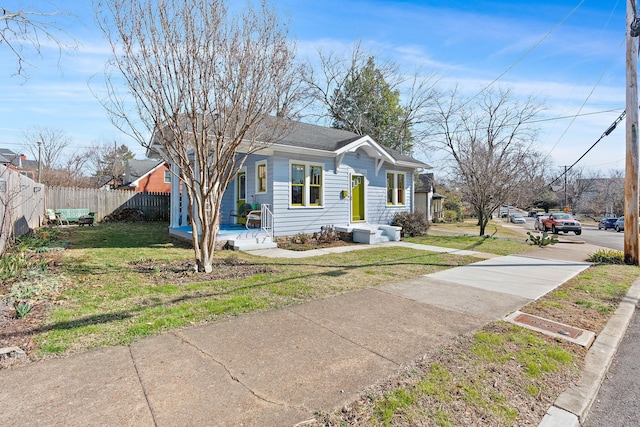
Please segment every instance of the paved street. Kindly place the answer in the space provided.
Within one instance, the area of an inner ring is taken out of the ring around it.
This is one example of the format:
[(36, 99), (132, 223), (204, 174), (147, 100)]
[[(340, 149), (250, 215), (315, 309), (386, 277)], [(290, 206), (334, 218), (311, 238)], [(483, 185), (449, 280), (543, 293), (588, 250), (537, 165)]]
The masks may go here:
[(640, 356), (640, 318), (636, 307), (634, 317), (616, 354), (600, 391), (583, 427), (635, 427), (640, 425)]

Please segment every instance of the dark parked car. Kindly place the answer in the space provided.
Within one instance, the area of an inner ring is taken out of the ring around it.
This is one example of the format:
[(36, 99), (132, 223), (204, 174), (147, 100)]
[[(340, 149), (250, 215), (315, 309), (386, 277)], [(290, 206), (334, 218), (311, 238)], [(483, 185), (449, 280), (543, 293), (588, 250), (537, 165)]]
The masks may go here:
[(613, 217), (609, 217), (607, 218), (603, 218), (599, 221), (598, 225), (598, 229), (602, 229), (606, 230), (609, 229), (613, 229), (615, 228), (615, 224), (618, 218)]
[(614, 228), (616, 231), (617, 232), (624, 231), (624, 216), (623, 216), (619, 218), (615, 221)]

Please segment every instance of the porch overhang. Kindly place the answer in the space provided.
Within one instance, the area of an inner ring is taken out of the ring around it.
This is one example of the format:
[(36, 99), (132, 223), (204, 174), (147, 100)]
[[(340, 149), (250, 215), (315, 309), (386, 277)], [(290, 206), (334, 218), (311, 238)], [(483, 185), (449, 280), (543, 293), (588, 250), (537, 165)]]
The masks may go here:
[(335, 157), (335, 166), (336, 171), (342, 163), (344, 156), (348, 153), (354, 152), (361, 149), (368, 155), (375, 160), (375, 175), (377, 176), (384, 163), (387, 162), (391, 164), (396, 164), (396, 160), (385, 150), (377, 143), (367, 135), (350, 142), (334, 151)]

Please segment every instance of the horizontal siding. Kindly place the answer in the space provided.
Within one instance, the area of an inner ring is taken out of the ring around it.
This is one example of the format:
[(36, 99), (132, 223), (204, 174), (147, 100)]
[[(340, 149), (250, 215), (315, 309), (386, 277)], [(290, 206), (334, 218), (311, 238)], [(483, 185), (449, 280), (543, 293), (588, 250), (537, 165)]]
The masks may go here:
[(322, 159), (300, 156), (292, 160), (296, 162), (312, 163), (322, 165), (324, 169), (323, 180), (323, 207), (289, 207), (290, 190), (289, 185), (289, 177), (290, 163), (288, 157), (272, 157), (275, 173), (273, 185), (274, 200), (278, 201), (273, 207), (274, 219), (274, 234), (280, 236), (319, 232), (322, 226), (331, 225), (335, 226), (348, 224), (349, 218), (349, 199), (340, 199), (340, 190), (348, 189), (347, 179), (344, 175), (335, 173), (335, 164), (333, 160)]
[[(365, 217), (366, 222), (371, 223), (387, 224), (392, 222), (394, 215), (398, 212), (411, 211), (412, 170), (404, 169), (406, 176), (405, 188), (406, 206), (386, 206), (386, 167), (382, 167), (376, 177), (375, 170), (375, 160), (364, 154), (349, 153), (345, 156), (336, 174), (334, 159), (322, 161), (325, 169), (324, 180), (324, 208), (289, 208), (289, 157), (273, 157), (276, 173), (274, 185), (274, 199), (282, 202), (274, 205), (275, 227), (275, 235), (291, 235), (299, 233), (311, 233), (319, 231), (323, 225), (346, 226), (351, 224), (350, 215), (350, 198), (342, 199), (340, 195), (341, 191), (350, 189), (350, 173), (364, 174), (366, 183), (365, 194), (365, 202), (366, 206)], [(318, 162), (314, 157), (307, 158), (303, 157), (294, 159), (301, 162)], [(391, 166), (388, 170), (403, 171), (403, 169)]]
[[(376, 177), (375, 170), (375, 160), (364, 153), (347, 153), (336, 173), (334, 158), (329, 159), (311, 156), (298, 156), (292, 159), (286, 154), (275, 154), (269, 157), (257, 155), (249, 156), (246, 162), (247, 194), (247, 203), (270, 204), (274, 215), (274, 235), (280, 236), (319, 232), (322, 226), (347, 226), (351, 224), (351, 198), (342, 198), (340, 193), (344, 190), (350, 191), (350, 174), (356, 173), (364, 176), (366, 185), (365, 189), (366, 219), (367, 223), (391, 223), (396, 212), (411, 211), (412, 170), (404, 169), (406, 173), (406, 206), (386, 206), (386, 170), (404, 171), (400, 168), (384, 165)], [(323, 207), (289, 207), (290, 189), (290, 159), (296, 162), (323, 166)], [(231, 211), (236, 211), (236, 184), (235, 180), (229, 184), (220, 205), (222, 223), (235, 222), (236, 218), (230, 216)], [(267, 194), (256, 194), (256, 163), (267, 159)]]
[[(246, 174), (246, 191), (247, 203), (269, 204), (272, 205), (272, 191), (271, 191), (273, 171), (273, 161), (267, 160), (267, 193), (256, 194), (256, 164), (269, 158), (262, 155), (250, 155), (245, 162)], [(236, 218), (229, 215), (237, 210), (236, 201), (237, 184), (235, 178), (229, 185), (223, 196), (220, 209), (221, 213), (220, 219), (222, 223), (234, 223)]]

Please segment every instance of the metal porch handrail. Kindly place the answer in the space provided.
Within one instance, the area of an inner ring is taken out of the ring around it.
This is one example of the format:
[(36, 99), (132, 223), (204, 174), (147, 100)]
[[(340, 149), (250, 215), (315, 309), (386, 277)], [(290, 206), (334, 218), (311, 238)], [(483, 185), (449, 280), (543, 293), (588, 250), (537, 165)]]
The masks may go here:
[(261, 204), (261, 228), (264, 232), (268, 234), (273, 242), (273, 229), (274, 217), (272, 212), (268, 204)]

